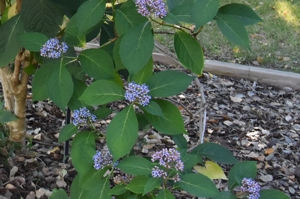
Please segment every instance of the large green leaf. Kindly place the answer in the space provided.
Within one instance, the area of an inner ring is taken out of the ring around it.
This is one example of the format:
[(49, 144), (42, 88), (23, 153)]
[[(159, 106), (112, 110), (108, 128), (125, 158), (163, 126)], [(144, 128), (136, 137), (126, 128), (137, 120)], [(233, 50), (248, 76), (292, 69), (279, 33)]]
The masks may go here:
[(219, 195), (218, 195), (214, 197), (211, 198), (214, 199), (237, 199), (236, 195), (230, 191), (222, 191), (224, 192), (220, 192)]
[(88, 106), (87, 105), (83, 103), (83, 102), (79, 100), (79, 98), (83, 93), (87, 87), (87, 85), (83, 81), (73, 78), (74, 88), (75, 88), (72, 96), (68, 104), (68, 106), (70, 109), (71, 110), (75, 110), (84, 107)]
[(113, 58), (115, 65), (115, 70), (118, 71), (121, 69), (125, 69), (125, 67), (121, 59), (120, 54), (120, 46), (122, 38), (122, 36), (118, 38), (115, 42), (114, 48), (113, 51)]
[(203, 156), (210, 159), (220, 163), (227, 164), (233, 164), (239, 161), (234, 157), (234, 156), (231, 151), (230, 151), (226, 148), (218, 144), (214, 143), (204, 143), (200, 145), (199, 145), (195, 148), (192, 151), (193, 154), (198, 154), (199, 156)]
[(95, 147), (95, 136), (93, 132), (82, 132), (78, 134), (77, 134), (73, 140), (72, 143), (71, 153), (72, 163), (76, 170), (79, 174), (81, 179), (93, 166), (93, 157), (96, 153)]
[(63, 59), (60, 59), (60, 61), (58, 65), (53, 65), (54, 68), (46, 83), (47, 92), (49, 97), (60, 109), (64, 110), (73, 94), (74, 85), (70, 74), (64, 65)]
[(89, 190), (94, 189), (97, 185), (97, 184), (101, 182), (101, 180), (105, 173), (108, 169), (108, 167), (105, 167), (105, 168), (97, 170), (93, 168), (88, 171), (81, 179), (80, 182), (81, 187), (87, 190)]
[(97, 79), (105, 79), (110, 80), (114, 79), (114, 66), (113, 61), (109, 54), (105, 51), (101, 49), (87, 49), (89, 50), (85, 50), (80, 54), (79, 59), (81, 63), (81, 65), (83, 69), (89, 76), (94, 78)]
[(93, 106), (96, 105), (100, 105), (108, 103), (114, 101), (124, 99), (124, 94), (125, 92), (123, 88), (117, 84), (111, 81), (105, 80), (98, 80), (90, 85), (84, 92), (80, 98), (85, 104)]
[(144, 189), (143, 194), (146, 194), (150, 192), (159, 187), (161, 186), (159, 185), (161, 185), (163, 181), (162, 178), (150, 178), (145, 185)]
[(41, 33), (35, 32), (26, 32), (28, 33), (24, 33), (19, 36), (19, 40), (22, 46), (26, 49), (32, 51), (39, 52), (43, 45), (47, 42), (48, 38), (47, 36)]
[(127, 157), (121, 161), (119, 163), (117, 166), (119, 169), (128, 174), (137, 176), (140, 175), (150, 175), (152, 170), (152, 166), (151, 162), (146, 159), (139, 156), (130, 156), (128, 157)]
[(138, 194), (142, 194), (144, 191), (145, 186), (149, 179), (149, 177), (143, 176), (138, 176), (136, 177), (130, 181), (128, 185), (126, 186), (126, 190), (127, 189), (134, 193)]
[(174, 38), (174, 43), (175, 51), (179, 60), (185, 67), (189, 69), (194, 73), (200, 75), (201, 75), (204, 67), (204, 57), (203, 53), (202, 48), (197, 40), (187, 33), (182, 31), (179, 31), (175, 33)]
[(120, 195), (126, 192), (127, 191), (125, 187), (127, 186), (123, 184), (119, 184), (115, 186), (110, 190), (109, 195), (113, 195), (117, 196), (115, 195)]
[(235, 17), (236, 16), (226, 15), (218, 13), (215, 18), (218, 27), (222, 33), (229, 41), (233, 43), (241, 46), (245, 48), (250, 49), (249, 39), (247, 31), (245, 27), (240, 21), (240, 20)]
[(87, 199), (111, 199), (111, 196), (109, 195), (110, 187), (110, 183), (109, 176), (104, 178), (99, 181), (98, 182), (94, 187), (93, 185), (93, 189), (90, 189), (86, 196)]
[(100, 22), (104, 14), (105, 10), (106, 1), (104, 0), (89, 0), (91, 1), (87, 1), (80, 6), (77, 12), (77, 22), (79, 33), (82, 34)]
[(68, 124), (64, 126), (61, 130), (59, 134), (58, 142), (62, 142), (67, 140), (71, 138), (74, 134), (76, 134), (78, 130), (77, 131), (77, 126), (75, 126), (72, 124)]
[(221, 7), (218, 11), (221, 14), (233, 16), (240, 20), (241, 23), (246, 26), (248, 25), (252, 25), (259, 22), (262, 22), (262, 20), (251, 8), (247, 6), (242, 4), (232, 3), (233, 4), (228, 4)]
[(146, 22), (131, 29), (127, 32), (124, 35), (121, 41), (120, 46), (120, 56), (123, 63), (130, 73), (133, 75), (136, 73), (146, 65), (149, 61), (152, 56), (152, 52), (154, 47), (154, 41), (152, 33), (151, 28), (150, 22)]
[(177, 107), (170, 102), (169, 101), (161, 100), (155, 100), (155, 101), (161, 108), (164, 116), (162, 117), (150, 114), (151, 113), (144, 112), (145, 115), (150, 124), (154, 126), (154, 128), (164, 134), (174, 135), (178, 134), (182, 134), (186, 133), (182, 116), (179, 111)]
[(147, 105), (143, 107), (140, 107), (143, 109), (144, 113), (145, 111), (149, 113), (150, 114), (163, 117), (164, 116), (162, 111), (160, 107), (155, 101), (151, 100), (148, 105)]
[(66, 192), (62, 189), (54, 189), (52, 192), (52, 194), (49, 199), (69, 199), (69, 198)]
[(181, 181), (178, 182), (179, 187), (190, 194), (194, 195), (195, 196), (206, 198), (209, 198), (215, 196), (219, 194), (219, 192), (214, 183), (207, 177), (201, 174), (191, 173), (192, 174), (188, 174), (181, 176)]
[(76, 175), (76, 176), (73, 181), (71, 187), (70, 193), (70, 197), (73, 199), (86, 199), (86, 195), (88, 191), (88, 190), (83, 189), (80, 185), (80, 180), (79, 175)]
[(3, 109), (1, 107), (0, 112), (0, 122), (3, 126), (4, 124), (4, 123), (16, 120), (17, 119), (16, 116), (8, 111), (1, 110)]
[(60, 29), (60, 25), (62, 24), (64, 14), (61, 8), (49, 0), (23, 0), (22, 5), (21, 18), (24, 22), (26, 31), (31, 32), (39, 32), (44, 34), (49, 37), (55, 37)]
[[(135, 7), (133, 2), (131, 1), (127, 1), (121, 8), (116, 10), (115, 19), (116, 29), (120, 37), (122, 35), (132, 28), (136, 26), (146, 22), (147, 20), (147, 18), (138, 13), (136, 8)], [(129, 3), (132, 6), (130, 7), (129, 8)]]
[(147, 64), (137, 73), (132, 77), (132, 81), (136, 82), (138, 84), (142, 84), (146, 82), (151, 76), (153, 72), (153, 59), (151, 58)]
[(291, 198), (282, 192), (278, 190), (268, 189), (270, 190), (262, 190), (260, 191), (260, 195), (259, 199), (287, 199)]
[(193, 15), (192, 16), (192, 20), (195, 24), (197, 29), (204, 25), (210, 21), (214, 18), (218, 11), (219, 5), (219, 0), (197, 0), (193, 3), (193, 7), (192, 11)]
[(106, 136), (107, 142), (108, 147), (115, 161), (117, 160), (129, 152), (132, 148), (135, 143), (138, 136), (138, 124), (136, 116), (134, 110), (133, 105), (130, 105), (116, 115), (108, 126), (107, 128), (107, 132)]
[(69, 21), (65, 30), (65, 36), (64, 38), (66, 43), (70, 46), (72, 46), (85, 47), (86, 43), (86, 38), (83, 34), (79, 34), (79, 32), (77, 24), (77, 14), (75, 14)]
[(44, 100), (48, 98), (49, 96), (47, 92), (47, 81), (49, 77), (55, 69), (56, 68), (55, 65), (59, 65), (60, 64), (60, 60), (56, 59), (54, 61), (48, 62), (44, 64), (35, 72), (32, 84), (32, 94), (33, 92), (32, 100), (35, 101)]
[(239, 162), (234, 165), (229, 172), (228, 178), (229, 178), (228, 184), (228, 188), (232, 190), (235, 187), (239, 185), (241, 185), (241, 180), (242, 182), (243, 178), (250, 178), (254, 179), (255, 178), (257, 173), (256, 162), (254, 161), (245, 161), (243, 162)]
[(189, 170), (194, 166), (201, 161), (201, 157), (199, 155), (195, 154), (188, 153), (186, 149), (182, 150), (180, 150), (181, 159), (184, 164), (184, 169), (185, 171)]
[(23, 33), (24, 29), (23, 23), (22, 23), (20, 19), (20, 15), (17, 15), (12, 18), (0, 26), (0, 67), (2, 67), (13, 61), (14, 57), (16, 56), (19, 51), (21, 47), (21, 45), (18, 39), (18, 36)]
[(160, 191), (157, 196), (156, 199), (175, 199), (175, 196), (167, 189), (164, 189), (160, 190)]
[(188, 75), (179, 71), (170, 70), (166, 70), (155, 74), (150, 77), (146, 83), (149, 87), (150, 91), (149, 95), (154, 97), (165, 97), (172, 96), (184, 91), (189, 86), (191, 82), (195, 77), (191, 76)]

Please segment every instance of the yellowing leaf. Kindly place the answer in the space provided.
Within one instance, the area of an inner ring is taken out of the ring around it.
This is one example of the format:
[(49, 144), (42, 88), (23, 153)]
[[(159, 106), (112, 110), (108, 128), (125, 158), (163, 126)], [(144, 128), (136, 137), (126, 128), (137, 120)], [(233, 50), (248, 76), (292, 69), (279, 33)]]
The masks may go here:
[(219, 179), (228, 180), (223, 171), (221, 167), (217, 164), (211, 161), (206, 161), (205, 163), (205, 167), (199, 166), (194, 166), (194, 169), (198, 172), (208, 177), (213, 180), (214, 179)]

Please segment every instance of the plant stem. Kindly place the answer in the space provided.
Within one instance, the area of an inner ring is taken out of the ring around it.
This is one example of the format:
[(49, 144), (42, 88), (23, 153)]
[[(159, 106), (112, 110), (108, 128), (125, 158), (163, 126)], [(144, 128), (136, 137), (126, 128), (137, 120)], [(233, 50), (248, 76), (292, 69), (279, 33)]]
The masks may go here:
[(15, 12), (16, 14), (20, 13), (22, 4), (22, 0), (16, 0), (16, 8)]
[(6, 7), (6, 1), (4, 0), (0, 0), (0, 12), (2, 16), (3, 14), (3, 13)]

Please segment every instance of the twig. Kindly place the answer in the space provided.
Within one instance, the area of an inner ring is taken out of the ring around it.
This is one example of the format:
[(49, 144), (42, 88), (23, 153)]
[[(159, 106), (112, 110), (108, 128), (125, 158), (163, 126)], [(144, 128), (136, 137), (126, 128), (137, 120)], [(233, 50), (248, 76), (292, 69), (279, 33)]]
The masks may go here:
[(186, 110), (190, 116), (190, 118), (193, 118), (194, 115), (189, 111), (187, 107), (185, 107), (182, 103), (177, 101), (170, 98), (167, 98), (167, 100), (168, 100), (177, 104), (178, 104)]
[(2, 16), (6, 7), (6, 1), (4, 0), (0, 0), (0, 10)]
[(15, 14), (16, 14), (20, 13), (22, 4), (22, 0), (16, 0), (16, 7)]
[(162, 31), (154, 31), (154, 34), (174, 34), (174, 32)]
[[(202, 144), (204, 139), (204, 135), (206, 126), (206, 109), (204, 109), (202, 113), (202, 111), (199, 112), (199, 120), (198, 124), (199, 128), (199, 139), (200, 137), (198, 144)], [(201, 97), (200, 107), (203, 107), (206, 102), (204, 93), (202, 84), (200, 82), (198, 78), (195, 78), (195, 82), (199, 89), (199, 90)]]

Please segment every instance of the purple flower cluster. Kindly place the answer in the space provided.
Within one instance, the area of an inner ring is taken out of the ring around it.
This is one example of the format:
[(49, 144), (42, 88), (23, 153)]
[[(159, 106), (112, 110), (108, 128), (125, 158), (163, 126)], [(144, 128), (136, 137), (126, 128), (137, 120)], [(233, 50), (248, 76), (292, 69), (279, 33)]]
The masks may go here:
[[(151, 160), (153, 162), (157, 160), (159, 161), (159, 165), (164, 169), (160, 169), (160, 167), (156, 166), (152, 169), (152, 175), (154, 178), (159, 177), (163, 177), (161, 178), (167, 179), (168, 176), (167, 171), (170, 169), (175, 168), (176, 171), (183, 171), (184, 167), (184, 165), (180, 158), (180, 153), (173, 148), (169, 149), (163, 149), (153, 154)], [(178, 173), (175, 175), (174, 175), (172, 179), (176, 182), (180, 181), (180, 178)]]
[(81, 123), (87, 123), (88, 121), (95, 122), (97, 118), (95, 115), (91, 114), (89, 110), (85, 107), (74, 111), (73, 114), (73, 116), (74, 118), (72, 123), (76, 126), (80, 124)]
[(242, 181), (242, 188), (241, 186), (242, 191), (247, 192), (249, 192), (248, 198), (251, 199), (259, 199), (260, 195), (260, 193), (259, 193), (261, 188), (259, 184), (250, 178), (244, 178)]
[(166, 6), (163, 0), (136, 0), (136, 2), (135, 3), (138, 9), (138, 13), (139, 13), (143, 16), (149, 17), (152, 13), (156, 16), (162, 18), (166, 16), (167, 14)]
[(64, 42), (63, 42), (60, 44), (59, 40), (56, 38), (51, 38), (44, 44), (40, 51), (40, 55), (44, 57), (51, 58), (58, 58), (62, 56), (62, 53), (65, 53), (67, 51), (68, 47), (66, 43)]
[[(97, 170), (104, 168), (104, 167), (112, 164), (113, 162), (113, 158), (109, 151), (101, 152), (97, 150), (95, 155), (93, 157), (94, 164), (94, 168)], [(115, 164), (114, 166), (116, 166)]]
[(125, 86), (126, 90), (125, 95), (125, 99), (129, 101), (130, 102), (137, 102), (143, 106), (145, 106), (149, 104), (151, 98), (152, 97), (147, 94), (151, 91), (147, 88), (149, 87), (145, 84), (140, 85), (135, 83), (136, 82), (130, 82), (126, 88)]

